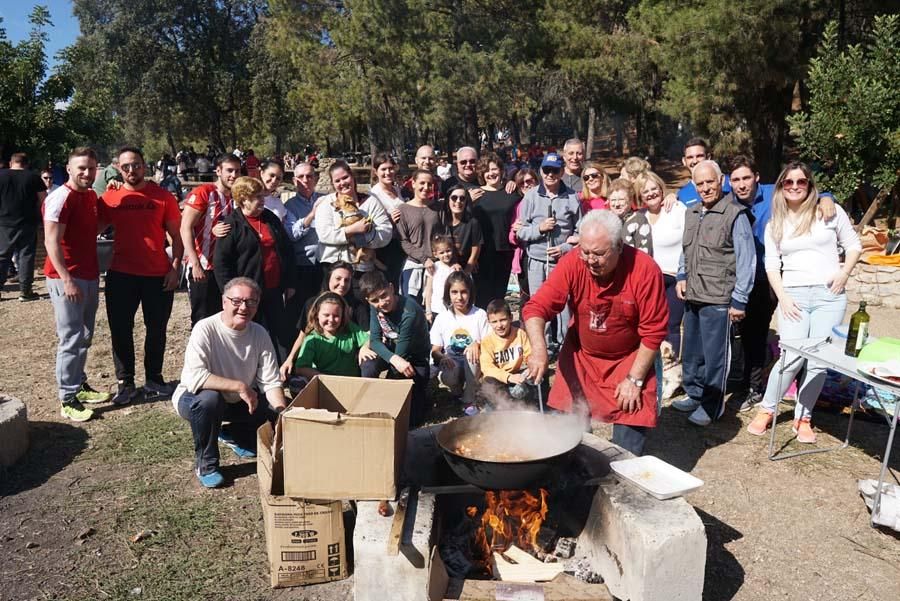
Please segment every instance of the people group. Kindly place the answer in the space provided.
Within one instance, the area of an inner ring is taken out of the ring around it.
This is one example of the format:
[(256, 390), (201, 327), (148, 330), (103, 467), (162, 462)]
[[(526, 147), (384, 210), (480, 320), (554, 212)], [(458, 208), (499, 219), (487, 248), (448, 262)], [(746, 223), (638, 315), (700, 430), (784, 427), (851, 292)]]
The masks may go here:
[[(127, 404), (137, 396), (134, 342), (135, 313), (140, 306), (144, 323), (144, 392), (171, 397), (177, 413), (189, 421), (194, 436), (197, 478), (205, 487), (221, 486), (217, 440), (244, 456), (254, 455), (252, 428), (285, 406), (284, 386), (299, 387), (317, 374), (410, 379), (413, 383), (410, 418), (413, 427), (424, 422), (430, 409), (429, 382), (447, 386), (461, 413), (471, 415), (515, 401), (534, 404), (550, 363), (557, 360), (556, 377), (546, 399), (550, 407), (613, 423), (613, 441), (639, 455), (659, 413), (658, 377), (662, 344), (683, 363), (685, 398), (672, 403), (695, 425), (705, 426), (723, 415), (734, 328), (743, 333), (745, 389), (740, 410), (760, 409), (747, 430), (765, 434), (782, 393), (774, 376), (765, 384), (766, 330), (778, 305), (780, 335), (796, 339), (826, 333), (842, 319), (847, 300), (842, 290), (859, 255), (859, 241), (842, 209), (816, 188), (812, 172), (803, 163), (790, 163), (772, 186), (761, 184), (752, 159), (735, 156), (724, 171), (710, 158), (706, 141), (694, 138), (685, 145), (683, 162), (691, 171), (691, 182), (674, 195), (646, 161), (630, 158), (615, 181), (597, 164), (585, 161), (585, 144), (573, 138), (557, 153), (515, 158), (512, 168), (497, 154), (462, 146), (442, 174), (432, 146), (419, 147), (411, 176), (401, 180), (396, 161), (387, 152), (373, 155), (371, 189), (362, 194), (351, 165), (338, 159), (326, 171), (334, 192), (317, 192), (318, 170), (307, 161), (290, 161), (295, 195), (283, 203), (278, 192), (285, 175), (283, 163), (222, 154), (211, 161), (211, 181), (192, 188), (179, 211), (177, 198), (147, 177), (147, 164), (139, 148), (123, 147), (115, 156), (115, 171), (96, 194), (97, 157), (90, 148), (73, 149), (67, 162), (68, 181), (49, 193), (39, 180), (0, 170), (0, 199), (18, 193), (20, 208), (0, 212), (0, 277), (6, 274), (13, 253), (27, 271), (42, 210), (47, 252), (45, 271), (59, 339), (56, 372), (62, 416), (79, 422), (92, 418), (91, 402)], [(110, 224), (115, 228), (112, 262), (106, 272), (105, 295), (118, 386), (114, 395), (92, 389), (83, 370), (93, 334), (100, 289), (95, 236)], [(187, 283), (192, 329), (178, 386), (163, 381), (162, 366), (174, 291), (182, 281)], [(799, 364), (780, 381), (802, 378), (794, 428), (801, 442), (815, 441), (809, 419), (825, 375), (820, 366)], [(506, 299), (511, 274), (516, 276), (522, 302), (520, 327)], [(23, 278), (22, 300), (33, 297), (29, 278)], [(13, 171), (28, 159), (14, 156)]]

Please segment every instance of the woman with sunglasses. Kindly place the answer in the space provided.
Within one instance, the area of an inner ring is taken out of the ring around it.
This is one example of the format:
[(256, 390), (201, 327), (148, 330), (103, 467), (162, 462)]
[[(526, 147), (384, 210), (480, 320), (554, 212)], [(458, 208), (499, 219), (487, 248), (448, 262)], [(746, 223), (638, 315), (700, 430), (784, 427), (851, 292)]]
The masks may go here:
[[(836, 204), (834, 219), (826, 220), (818, 206), (819, 195), (810, 168), (802, 162), (791, 162), (782, 172), (776, 181), (772, 202), (772, 215), (764, 233), (765, 251), (765, 267), (769, 283), (779, 302), (778, 330), (781, 339), (825, 338), (842, 321), (847, 303), (844, 287), (861, 253), (860, 240), (844, 210)], [(812, 361), (802, 360), (788, 351), (784, 359), (785, 371), (780, 377), (777, 368), (771, 371), (760, 410), (746, 429), (753, 435), (763, 435), (774, 420), (777, 401), (781, 399), (798, 373), (802, 371), (792, 427), (799, 443), (815, 444), (816, 438), (810, 422), (812, 410), (824, 385), (826, 368)], [(842, 266), (839, 257), (839, 247), (845, 250), (845, 260)]]
[(582, 209), (585, 214), (595, 209), (604, 209), (608, 208), (607, 200), (609, 192), (610, 179), (602, 167), (592, 162), (587, 162), (582, 169), (582, 179), (585, 185), (580, 193), (579, 191), (579, 199), (582, 205)]
[[(508, 235), (508, 240), (515, 248), (511, 272), (517, 276), (520, 292), (520, 300), (522, 304), (529, 298), (530, 292), (528, 287), (527, 270), (525, 263), (526, 257), (524, 244), (517, 237), (517, 233), (523, 224), (520, 218), (520, 212), (523, 201), (519, 200), (513, 211), (513, 220)], [(520, 198), (524, 197), (525, 193), (538, 185), (538, 174), (528, 166), (518, 170), (513, 178)]]
[(477, 270), (483, 242), (482, 229), (477, 219), (473, 216), (469, 192), (463, 185), (457, 184), (447, 189), (446, 200), (441, 211), (441, 222), (445, 232), (451, 236), (455, 244), (458, 260), (466, 273), (470, 275)]
[(482, 261), (475, 275), (476, 305), (484, 309), (492, 300), (505, 298), (514, 257), (514, 248), (509, 242), (508, 235), (513, 219), (515, 208), (521, 197), (514, 189), (510, 192), (506, 190), (504, 183), (505, 167), (501, 158), (496, 153), (489, 153), (481, 158), (477, 172), (484, 192), (473, 210), (474, 216), (481, 227), (483, 243), (482, 254), (491, 260)]
[(376, 182), (370, 189), (369, 194), (380, 202), (391, 221), (393, 228), (393, 234), (390, 242), (385, 246), (376, 250), (376, 256), (386, 267), (385, 275), (389, 283), (393, 284), (396, 290), (400, 290), (400, 280), (406, 256), (403, 251), (397, 227), (400, 217), (400, 206), (404, 204), (401, 187), (397, 182), (397, 164), (394, 158), (387, 152), (379, 152), (374, 155), (372, 161), (372, 181)]

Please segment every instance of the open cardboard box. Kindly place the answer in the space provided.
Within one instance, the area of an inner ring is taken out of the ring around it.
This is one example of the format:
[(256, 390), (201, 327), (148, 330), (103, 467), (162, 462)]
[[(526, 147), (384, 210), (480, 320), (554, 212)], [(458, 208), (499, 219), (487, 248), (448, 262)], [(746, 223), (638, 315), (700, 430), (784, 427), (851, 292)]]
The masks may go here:
[(284, 460), (284, 492), (286, 496), (319, 499), (383, 500), (395, 498), (406, 446), (409, 416), (409, 399), (412, 387), (412, 380), (393, 380), (319, 375), (314, 378), (296, 396), (288, 409), (282, 413), (278, 428)]
[(264, 524), (267, 551), (270, 567), (271, 587), (278, 588), (320, 583), (347, 578), (348, 574), (347, 553), (341, 501), (310, 501), (282, 496), (283, 470), (277, 451), (273, 457), (275, 432), (268, 421), (257, 430), (257, 470)]

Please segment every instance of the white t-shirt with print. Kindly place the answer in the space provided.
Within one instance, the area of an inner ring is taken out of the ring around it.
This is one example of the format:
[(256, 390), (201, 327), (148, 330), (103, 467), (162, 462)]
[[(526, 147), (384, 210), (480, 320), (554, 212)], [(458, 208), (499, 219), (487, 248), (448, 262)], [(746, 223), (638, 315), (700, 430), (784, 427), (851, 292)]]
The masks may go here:
[(431, 345), (443, 347), (445, 354), (458, 361), (464, 360), (464, 350), (473, 342), (479, 342), (491, 332), (486, 312), (478, 307), (472, 306), (466, 316), (458, 315), (455, 310), (448, 310), (436, 315), (430, 331)]

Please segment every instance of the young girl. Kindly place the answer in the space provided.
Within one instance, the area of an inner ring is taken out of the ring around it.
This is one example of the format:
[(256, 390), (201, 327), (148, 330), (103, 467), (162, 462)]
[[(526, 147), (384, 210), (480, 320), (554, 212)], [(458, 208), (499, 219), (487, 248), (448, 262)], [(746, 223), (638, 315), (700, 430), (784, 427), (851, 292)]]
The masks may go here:
[(433, 236), (444, 231), (440, 221), (440, 205), (432, 200), (434, 185), (434, 176), (428, 171), (417, 169), (412, 176), (414, 198), (399, 207), (400, 217), (396, 225), (400, 237), (402, 249), (407, 255), (401, 278), (401, 295), (414, 297), (418, 299), (424, 287), (424, 274), (433, 272), (434, 264), (432, 259), (430, 242)]
[(446, 280), (443, 299), (447, 310), (436, 317), (431, 329), (432, 357), (439, 370), (439, 380), (449, 388), (452, 394), (462, 398), (465, 414), (470, 415), (478, 413), (478, 409), (475, 404), (475, 387), (480, 374), (479, 360), (481, 339), (490, 333), (487, 315), (484, 310), (473, 306), (474, 292), (474, 285), (470, 276), (463, 271), (457, 271), (450, 274)]
[(375, 354), (368, 348), (368, 333), (360, 328), (350, 320), (350, 309), (343, 297), (333, 292), (325, 292), (318, 297), (310, 310), (305, 338), (295, 365), (295, 374), (309, 379), (319, 374), (350, 376), (360, 376), (359, 362), (374, 358)]
[(431, 245), (433, 257), (438, 260), (434, 263), (434, 273), (426, 276), (425, 290), (424, 295), (426, 317), (429, 323), (433, 323), (435, 315), (447, 311), (443, 301), (445, 284), (449, 276), (452, 272), (460, 269), (455, 256), (455, 247), (451, 238), (445, 234), (433, 237)]

